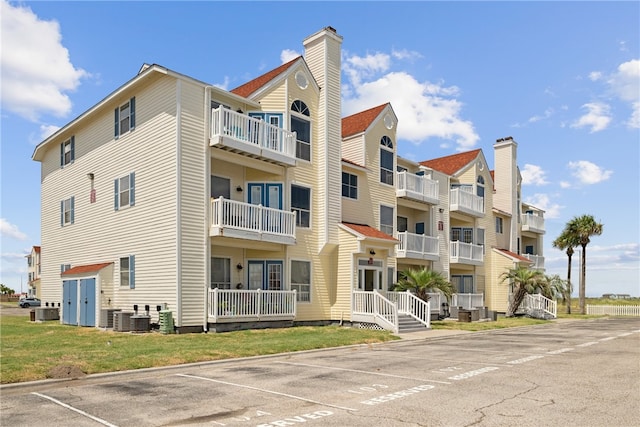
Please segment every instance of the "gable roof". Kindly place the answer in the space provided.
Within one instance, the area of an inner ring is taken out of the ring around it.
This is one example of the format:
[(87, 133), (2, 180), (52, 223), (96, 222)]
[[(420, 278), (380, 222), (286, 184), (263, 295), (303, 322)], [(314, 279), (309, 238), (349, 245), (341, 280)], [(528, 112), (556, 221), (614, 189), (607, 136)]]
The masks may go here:
[(481, 151), (480, 149), (470, 151), (451, 155), (430, 160), (420, 162), (420, 165), (422, 165), (449, 175), (453, 175), (476, 158)]
[(371, 238), (391, 241), (392, 242), (397, 242), (397, 239), (379, 230), (367, 225), (344, 222), (342, 222), (342, 225), (354, 232), (358, 235), (364, 238)]
[(505, 249), (501, 249), (495, 248), (493, 249), (495, 250), (501, 253), (501, 254), (511, 258), (515, 261), (518, 262), (524, 262), (530, 264), (534, 262), (530, 260), (529, 259), (510, 251)]
[(364, 132), (371, 124), (390, 103), (386, 103), (381, 105), (343, 118), (342, 121), (342, 136), (343, 138)]
[(296, 62), (302, 58), (302, 56), (298, 56), (292, 60), (238, 87), (230, 91), (235, 94), (246, 98), (287, 70), (293, 66)]
[(36, 253), (40, 253), (41, 251), (41, 247), (39, 246), (33, 246), (33, 248)]
[(79, 274), (92, 273), (97, 272), (114, 263), (111, 262), (107, 263), (103, 263), (95, 264), (80, 266), (73, 267), (61, 273), (61, 275), (72, 275)]

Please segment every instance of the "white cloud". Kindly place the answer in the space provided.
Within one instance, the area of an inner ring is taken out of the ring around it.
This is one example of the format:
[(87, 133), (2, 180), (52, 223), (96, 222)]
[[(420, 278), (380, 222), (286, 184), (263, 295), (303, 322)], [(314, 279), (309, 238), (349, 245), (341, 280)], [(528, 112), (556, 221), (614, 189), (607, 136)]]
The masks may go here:
[(0, 254), (0, 258), (8, 260), (24, 260), (25, 256), (28, 255), (28, 251), (24, 253), (2, 253)]
[(27, 235), (19, 230), (17, 226), (8, 222), (5, 218), (0, 218), (0, 235), (20, 240), (27, 240)]
[(626, 123), (629, 128), (635, 129), (640, 128), (640, 60), (636, 59), (620, 64), (616, 72), (611, 75), (607, 82), (617, 97), (623, 101), (629, 103), (632, 110), (631, 116)]
[(528, 164), (524, 164), (524, 168), (521, 172), (522, 177), (523, 181), (522, 182), (523, 185), (534, 185), (539, 186), (548, 184), (548, 182), (545, 178), (546, 173), (540, 166)]
[(55, 125), (44, 125), (44, 124), (40, 126), (40, 141), (41, 141), (47, 138), (52, 135), (60, 129), (60, 127)]
[(525, 203), (532, 205), (545, 211), (545, 218), (551, 219), (560, 217), (560, 210), (565, 207), (551, 201), (549, 195), (541, 193), (537, 193), (532, 196), (525, 198)]
[(544, 115), (539, 115), (533, 116), (527, 120), (529, 121), (527, 122), (533, 123), (550, 118), (554, 112), (553, 108), (547, 108), (543, 114)]
[(598, 71), (594, 71), (589, 74), (589, 79), (593, 81), (596, 81), (602, 78), (603, 74), (603, 73)]
[(281, 61), (283, 64), (288, 62), (302, 55), (297, 51), (288, 49), (284, 49), (281, 53), (280, 56)]
[(600, 102), (593, 102), (582, 105), (582, 108), (587, 110), (588, 112), (582, 116), (570, 126), (574, 128), (590, 127), (590, 133), (601, 131), (607, 128), (611, 121), (610, 108), (607, 104)]
[(2, 28), (2, 53), (1, 57), (2, 89), (2, 107), (30, 120), (37, 121), (40, 114), (47, 113), (62, 117), (71, 112), (71, 102), (66, 92), (75, 90), (79, 85), (81, 79), (89, 76), (86, 71), (74, 67), (70, 60), (68, 50), (63, 46), (59, 25), (56, 21), (42, 21), (27, 7), (15, 7), (3, 0), (0, 6), (0, 24)]
[(423, 57), (419, 52), (413, 51), (409, 51), (405, 49), (401, 49), (403, 50), (393, 50), (392, 52), (392, 56), (397, 59), (403, 60), (406, 59), (411, 60), (418, 59)]
[(564, 189), (572, 188), (571, 187), (571, 183), (566, 181), (561, 181), (560, 183), (560, 187)]
[(379, 105), (390, 102), (399, 121), (397, 137), (418, 144), (431, 137), (455, 141), (459, 152), (473, 148), (479, 139), (472, 122), (465, 120), (460, 117), (463, 104), (456, 98), (461, 92), (456, 86), (447, 86), (442, 82), (419, 81), (413, 76), (403, 71), (389, 71), (392, 65), (391, 56), (383, 53), (378, 53), (364, 57), (354, 56), (344, 57), (343, 70), (347, 78), (343, 82), (343, 114), (348, 115)]
[(622, 244), (619, 244), (607, 246), (594, 245), (590, 245), (588, 250), (591, 251), (601, 252), (618, 251), (622, 251), (626, 253), (633, 253), (637, 254), (640, 249), (640, 244), (636, 243), (626, 243)]
[(579, 160), (581, 161), (569, 162), (567, 167), (572, 170), (572, 175), (578, 179), (583, 184), (595, 184), (609, 179), (613, 172), (609, 170), (605, 170), (593, 163), (585, 160)]

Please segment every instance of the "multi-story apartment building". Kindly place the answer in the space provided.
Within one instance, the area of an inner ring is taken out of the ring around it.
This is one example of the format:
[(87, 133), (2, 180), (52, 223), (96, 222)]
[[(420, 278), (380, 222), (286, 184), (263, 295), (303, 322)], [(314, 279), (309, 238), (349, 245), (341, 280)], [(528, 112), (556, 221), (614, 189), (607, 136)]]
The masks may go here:
[(41, 263), (41, 246), (33, 246), (30, 253), (25, 256), (27, 260), (28, 274), (28, 289), (27, 293), (29, 297), (40, 297), (40, 285)]
[[(451, 278), (461, 292), (485, 293), (483, 304), (504, 312), (509, 287), (496, 282), (500, 268), (530, 261), (519, 255), (518, 241), (541, 257), (541, 228), (523, 228), (520, 217), (520, 184), (515, 161), (516, 143), (510, 140), (497, 143), (495, 181), (480, 150), (420, 163), (398, 158), (396, 132), (398, 121), (390, 103), (347, 117), (341, 118), (341, 36), (330, 26), (304, 39), (304, 54), (229, 92), (157, 65), (145, 65), (131, 80), (37, 146), (32, 158), (42, 163), (42, 246), (46, 256), (42, 265), (41, 299), (56, 306), (61, 303), (63, 323), (95, 326), (102, 311), (149, 306), (150, 315), (156, 319), (155, 307), (170, 309), (178, 331), (223, 330), (245, 324), (254, 327), (308, 322), (319, 323), (363, 321), (353, 313), (372, 310), (374, 305), (367, 301), (355, 308), (356, 292), (380, 295), (391, 288), (400, 270), (417, 266), (437, 269)], [(509, 235), (498, 242), (498, 217)], [(397, 319), (386, 314), (382, 327), (397, 325)], [(541, 222), (542, 212), (527, 206)], [(380, 313), (372, 313), (371, 322), (376, 323)]]

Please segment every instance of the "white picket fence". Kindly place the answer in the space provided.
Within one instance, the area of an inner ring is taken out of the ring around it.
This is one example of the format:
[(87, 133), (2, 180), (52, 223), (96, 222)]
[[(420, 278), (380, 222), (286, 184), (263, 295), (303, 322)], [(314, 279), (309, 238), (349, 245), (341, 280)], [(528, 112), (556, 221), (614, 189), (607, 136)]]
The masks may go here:
[(586, 310), (587, 314), (594, 315), (600, 315), (623, 316), (633, 316), (640, 317), (640, 305), (587, 305)]

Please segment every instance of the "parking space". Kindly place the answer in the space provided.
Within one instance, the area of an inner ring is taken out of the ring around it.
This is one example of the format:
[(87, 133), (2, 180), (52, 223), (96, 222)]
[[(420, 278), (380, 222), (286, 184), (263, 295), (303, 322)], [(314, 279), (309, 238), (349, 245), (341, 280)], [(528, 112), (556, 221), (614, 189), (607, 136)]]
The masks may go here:
[[(91, 376), (86, 379), (62, 382), (50, 382), (2, 388), (1, 425), (94, 426), (289, 426), (301, 424), (322, 426), (421, 425), (540, 425), (567, 424), (566, 414), (570, 414), (571, 425), (640, 425), (640, 410), (637, 394), (640, 384), (637, 360), (640, 354), (640, 319), (603, 319), (565, 323), (555, 322), (544, 326), (512, 329), (454, 336), (434, 340), (424, 339), (193, 365), (112, 375)], [(629, 395), (634, 399), (629, 410)]]

